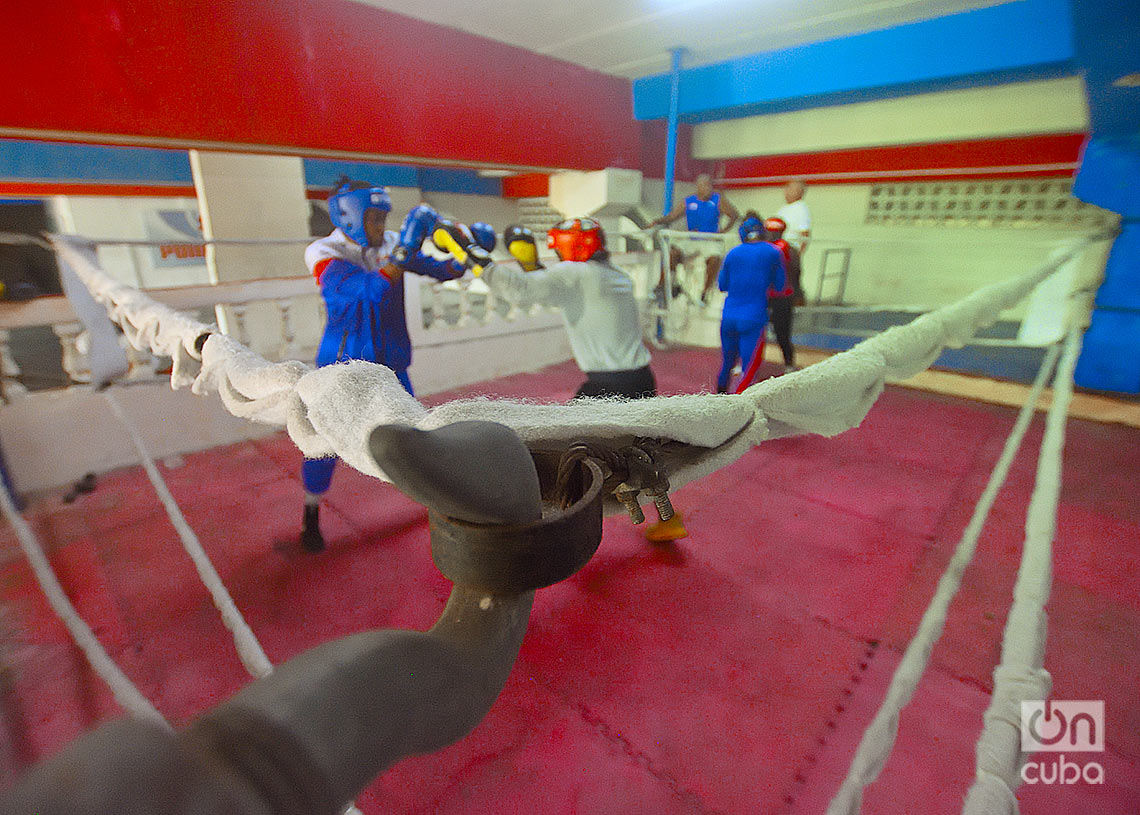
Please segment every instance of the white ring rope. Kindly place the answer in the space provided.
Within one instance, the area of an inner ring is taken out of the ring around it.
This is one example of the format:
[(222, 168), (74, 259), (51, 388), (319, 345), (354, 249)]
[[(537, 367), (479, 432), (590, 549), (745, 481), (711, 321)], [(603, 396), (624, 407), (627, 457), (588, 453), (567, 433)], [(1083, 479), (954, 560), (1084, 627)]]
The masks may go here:
[(121, 239), (109, 238), (85, 239), (85, 242), (95, 246), (159, 247), (175, 244), (182, 246), (271, 246), (308, 245), (314, 241), (314, 237), (284, 237), (282, 238), (243, 238), (227, 239), (179, 238), (168, 240)]
[[(131, 717), (154, 721), (169, 729), (174, 729), (109, 656), (96, 637), (71, 604), (34, 534), (18, 510), (6, 486), (0, 484), (0, 507), (16, 531), (21, 547), (46, 598), (84, 654), (92, 668), (108, 687), (119, 704)], [(226, 627), (232, 632), (236, 649), (244, 668), (255, 679), (269, 675), (274, 670), (260, 644), (237, 608), (193, 531), (189, 526), (161, 476), (136, 427), (108, 388), (103, 394), (111, 409), (131, 437), (153, 486), (199, 575), (210, 593)], [(363, 815), (353, 803), (348, 803), (340, 815)]]
[(112, 411), (128, 433), (141, 459), (142, 465), (168, 515), (170, 521), (180, 538), (187, 554), (193, 562), (200, 578), (209, 592), (226, 628), (232, 633), (236, 650), (242, 663), (251, 676), (259, 678), (269, 675), (273, 667), (257, 639), (241, 614), (193, 530), (189, 525), (159, 472), (137, 428), (127, 415), (109, 388), (103, 394)]
[(1054, 398), (1048, 412), (1038, 460), (1036, 483), (1026, 514), (1025, 543), (1003, 638), (1001, 660), (994, 672), (994, 689), (976, 749), (977, 763), (976, 778), (966, 797), (963, 815), (989, 815), (1019, 812), (1015, 791), (1021, 783), (1020, 771), (1025, 760), (1020, 741), (1020, 702), (1046, 699), (1051, 689), (1051, 676), (1043, 669), (1047, 624), (1045, 606), (1050, 596), (1052, 579), (1052, 543), (1055, 535), (1061, 483), (1065, 430), (1073, 389), (1073, 376), (1082, 341), (1082, 329), (1074, 325), (1068, 336), (1054, 382)]
[(156, 722), (169, 728), (169, 724), (110, 657), (90, 628), (78, 614), (64, 591), (35, 535), (18, 510), (6, 486), (0, 483), (0, 507), (15, 531), (21, 547), (48, 602), (65, 626), (93, 669), (107, 685), (118, 704), (132, 717)]
[[(90, 628), (79, 615), (67, 597), (34, 533), (22, 516), (5, 486), (0, 485), (0, 507), (17, 534), (21, 547), (46, 598), (84, 654), (92, 668), (108, 687), (119, 704), (131, 717), (159, 722), (170, 729), (170, 724), (132, 682), (110, 657)], [(211, 594), (227, 628), (231, 630), (239, 657), (247, 671), (256, 679), (267, 675), (274, 670), (257, 640), (245, 622), (193, 531), (189, 526), (161, 477), (137, 430), (111, 392), (107, 390), (104, 395), (112, 411), (124, 426), (141, 457), (143, 466), (201, 579)]]
[(1035, 414), (1037, 403), (1057, 361), (1060, 347), (1055, 345), (1050, 347), (984, 490), (915, 633), (894, 673), (882, 705), (865, 731), (851, 763), (847, 776), (827, 809), (827, 815), (857, 815), (861, 809), (863, 789), (877, 779), (895, 745), (900, 713), (909, 702), (926, 670), (934, 646), (942, 634), (950, 605), (960, 586), (964, 572), (972, 560), (984, 525)]
[[(175, 244), (182, 246), (247, 246), (306, 245), (313, 242), (313, 237), (259, 238), (209, 239), (188, 237), (167, 240), (129, 239), (101, 238), (83, 239), (83, 243), (94, 246), (160, 247)], [(38, 236), (19, 233), (0, 232), (0, 243), (11, 245), (32, 245), (51, 250), (55, 249), (48, 241)]]

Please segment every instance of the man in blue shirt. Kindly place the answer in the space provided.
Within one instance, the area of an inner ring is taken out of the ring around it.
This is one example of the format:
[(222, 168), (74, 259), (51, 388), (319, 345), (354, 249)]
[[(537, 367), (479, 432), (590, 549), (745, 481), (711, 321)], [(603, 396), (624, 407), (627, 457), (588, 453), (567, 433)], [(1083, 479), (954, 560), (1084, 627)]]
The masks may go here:
[[(739, 213), (726, 198), (713, 191), (712, 178), (707, 174), (700, 174), (696, 180), (696, 194), (688, 196), (682, 205), (671, 212), (650, 222), (650, 227), (670, 224), (684, 215), (686, 219), (686, 230), (693, 232), (718, 233), (730, 230), (739, 218)], [(706, 271), (702, 300), (706, 301), (712, 290), (720, 265), (720, 255), (706, 257)], [(681, 258), (681, 251), (676, 247), (670, 247), (670, 266), (674, 271)], [(722, 228), (721, 223), (721, 216), (727, 217), (728, 221)]]
[(747, 217), (740, 227), (741, 244), (728, 252), (718, 275), (719, 289), (727, 293), (721, 319), (722, 365), (717, 380), (717, 393), (726, 393), (732, 369), (739, 360), (745, 370), (749, 370), (753, 357), (761, 348), (768, 318), (767, 295), (769, 288), (778, 291), (785, 289), (785, 271), (783, 258), (778, 248), (766, 241), (766, 232), (762, 221), (757, 217)]

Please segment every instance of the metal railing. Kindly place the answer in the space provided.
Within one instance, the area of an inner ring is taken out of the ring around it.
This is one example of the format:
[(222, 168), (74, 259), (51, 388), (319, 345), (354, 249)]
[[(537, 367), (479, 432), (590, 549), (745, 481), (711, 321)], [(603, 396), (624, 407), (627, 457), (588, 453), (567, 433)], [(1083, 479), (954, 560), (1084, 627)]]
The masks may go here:
[[(265, 302), (273, 305), (279, 320), (280, 332), (277, 355), (281, 360), (308, 351), (297, 346), (295, 309), (298, 298), (315, 296), (314, 285), (310, 277), (292, 277), (222, 283), (211, 285), (149, 290), (147, 295), (179, 311), (210, 311), (221, 305), (229, 308), (232, 316), (232, 329), (237, 339), (244, 343), (249, 341), (246, 318), (250, 305)], [(66, 297), (54, 294), (23, 302), (0, 303), (0, 394), (7, 401), (27, 393), (28, 389), (20, 379), (22, 372), (12, 352), (12, 332), (31, 327), (50, 326), (59, 343), (61, 367), (69, 380), (63, 386), (90, 382), (83, 328)], [(127, 345), (130, 370), (126, 379), (134, 381), (155, 377), (160, 362), (147, 352), (137, 350)]]
[[(225, 307), (228, 332), (244, 345), (251, 343), (251, 310), (269, 304), (274, 335), (259, 344), (259, 351), (271, 358), (312, 360), (317, 345), (311, 338), (318, 337), (325, 318), (319, 290), (309, 275), (146, 290), (150, 297), (177, 310), (199, 313), (206, 322), (214, 320), (208, 313)], [(83, 329), (66, 297), (54, 294), (22, 302), (0, 302), (0, 397), (7, 402), (32, 391), (86, 384), (91, 381)], [(555, 328), (562, 322), (558, 310), (539, 305), (521, 306), (498, 297), (480, 280), (470, 277), (444, 282), (408, 274), (405, 295), (409, 332), (414, 348)], [(44, 344), (45, 336), (21, 338), (23, 330), (50, 325), (59, 349), (36, 348), (39, 359), (56, 353), (65, 381), (53, 379), (29, 386), (12, 347), (19, 342)], [(644, 291), (657, 265), (654, 253), (615, 253), (613, 262), (631, 274), (639, 291)], [(125, 345), (130, 366), (127, 381), (153, 380), (164, 365), (147, 352)], [(153, 242), (127, 241), (98, 242), (103, 243), (153, 245)], [(7, 236), (12, 241), (39, 241), (25, 236)]]

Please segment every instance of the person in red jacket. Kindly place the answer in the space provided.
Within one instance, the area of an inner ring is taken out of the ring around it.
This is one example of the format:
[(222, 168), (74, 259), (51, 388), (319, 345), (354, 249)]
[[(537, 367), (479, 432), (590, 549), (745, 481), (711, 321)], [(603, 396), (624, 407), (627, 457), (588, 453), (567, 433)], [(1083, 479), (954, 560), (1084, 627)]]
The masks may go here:
[(800, 285), (800, 254), (797, 248), (782, 239), (787, 226), (784, 220), (776, 217), (766, 219), (764, 224), (769, 236), (769, 241), (779, 249), (785, 261), (786, 285), (782, 292), (769, 291), (769, 308), (770, 318), (776, 338), (784, 359), (786, 372), (795, 371), (794, 347), (791, 340), (794, 305), (803, 304), (803, 297)]

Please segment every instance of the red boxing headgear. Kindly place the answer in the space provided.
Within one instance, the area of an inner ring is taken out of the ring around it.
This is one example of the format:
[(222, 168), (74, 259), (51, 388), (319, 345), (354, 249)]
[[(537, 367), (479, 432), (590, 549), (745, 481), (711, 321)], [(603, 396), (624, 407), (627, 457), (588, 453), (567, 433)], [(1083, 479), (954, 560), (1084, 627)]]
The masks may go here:
[(787, 224), (783, 219), (776, 217), (765, 219), (764, 226), (766, 230), (777, 238), (779, 238), (787, 228)]
[(562, 260), (580, 262), (589, 260), (596, 252), (604, 248), (604, 239), (600, 223), (590, 218), (575, 218), (562, 221), (550, 229), (548, 235), (548, 247), (554, 249)]

